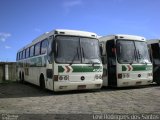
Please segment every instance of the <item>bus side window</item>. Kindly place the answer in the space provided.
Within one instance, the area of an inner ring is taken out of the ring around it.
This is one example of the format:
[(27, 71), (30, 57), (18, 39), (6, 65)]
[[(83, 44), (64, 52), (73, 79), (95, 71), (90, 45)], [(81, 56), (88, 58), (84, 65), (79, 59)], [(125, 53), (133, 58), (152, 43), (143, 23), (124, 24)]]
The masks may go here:
[(40, 43), (37, 43), (35, 46), (35, 55), (39, 55), (40, 53)]
[(34, 56), (34, 46), (31, 46), (30, 49), (30, 57)]
[(17, 53), (16, 61), (17, 60), (19, 60), (19, 53)]
[(27, 48), (26, 51), (26, 58), (30, 57), (29, 56), (29, 48)]
[(22, 60), (23, 59), (25, 59), (25, 50), (23, 50)]
[(19, 52), (19, 60), (21, 60), (22, 59), (21, 54), (22, 56), (22, 52)]

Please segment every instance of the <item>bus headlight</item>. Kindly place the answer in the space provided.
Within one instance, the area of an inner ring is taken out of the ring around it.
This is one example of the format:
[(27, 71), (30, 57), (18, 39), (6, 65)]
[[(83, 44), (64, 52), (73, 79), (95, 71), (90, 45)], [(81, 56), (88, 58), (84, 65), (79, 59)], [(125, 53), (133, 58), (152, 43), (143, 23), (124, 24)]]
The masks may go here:
[(122, 76), (124, 78), (129, 78), (130, 77), (129, 73), (123, 73)]
[(64, 76), (64, 80), (69, 80), (69, 76)]
[(59, 78), (59, 80), (69, 80), (69, 76), (67, 75), (60, 75)]
[(102, 75), (95, 75), (95, 79), (102, 79)]
[(152, 73), (149, 73), (147, 74), (149, 78), (150, 77), (152, 76)]
[(63, 76), (59, 76), (59, 80), (63, 80)]
[(122, 73), (118, 74), (118, 79), (127, 78), (131, 77), (130, 76), (130, 74), (128, 73)]

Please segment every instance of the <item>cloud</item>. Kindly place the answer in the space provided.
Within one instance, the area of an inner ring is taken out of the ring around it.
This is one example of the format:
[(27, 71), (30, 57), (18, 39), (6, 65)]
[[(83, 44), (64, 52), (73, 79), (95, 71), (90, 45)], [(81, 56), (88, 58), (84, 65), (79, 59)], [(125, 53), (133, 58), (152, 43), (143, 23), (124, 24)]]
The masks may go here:
[(71, 11), (69, 10), (76, 6), (78, 6), (82, 4), (82, 1), (80, 0), (72, 0), (68, 1), (65, 1), (63, 4), (63, 6), (65, 10), (67, 13)]
[(6, 44), (5, 49), (10, 49), (11, 47), (7, 45)]
[(71, 0), (73, 1), (68, 1), (64, 2), (63, 6), (64, 4), (64, 7), (74, 7), (75, 6), (83, 4), (82, 3), (82, 1), (80, 0)]
[(34, 31), (37, 32), (41, 32), (41, 29), (37, 28), (35, 28)]
[(4, 32), (0, 33), (0, 41), (5, 42), (7, 38), (11, 36), (11, 34), (9, 33), (2, 33)]

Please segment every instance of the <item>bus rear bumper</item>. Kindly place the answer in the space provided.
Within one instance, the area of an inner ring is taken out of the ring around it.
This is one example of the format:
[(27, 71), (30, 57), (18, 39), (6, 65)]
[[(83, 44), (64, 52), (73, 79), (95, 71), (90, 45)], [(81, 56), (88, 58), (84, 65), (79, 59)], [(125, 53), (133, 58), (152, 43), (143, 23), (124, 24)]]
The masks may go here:
[(95, 80), (97, 81), (93, 81), (81, 82), (54, 82), (54, 91), (63, 91), (78, 90), (83, 90), (96, 89), (100, 89), (102, 86), (102, 82), (104, 81), (100, 80)]

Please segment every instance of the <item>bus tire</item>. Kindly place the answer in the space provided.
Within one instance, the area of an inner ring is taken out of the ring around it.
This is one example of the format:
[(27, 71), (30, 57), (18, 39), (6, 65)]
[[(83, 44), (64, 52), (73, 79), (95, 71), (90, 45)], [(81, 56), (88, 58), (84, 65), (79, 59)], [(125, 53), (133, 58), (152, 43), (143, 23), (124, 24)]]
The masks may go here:
[(41, 73), (39, 82), (40, 84), (40, 88), (44, 90), (45, 88), (45, 82), (44, 77)]

